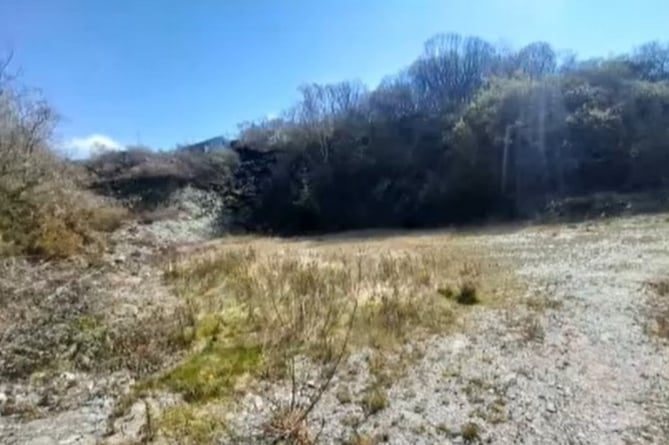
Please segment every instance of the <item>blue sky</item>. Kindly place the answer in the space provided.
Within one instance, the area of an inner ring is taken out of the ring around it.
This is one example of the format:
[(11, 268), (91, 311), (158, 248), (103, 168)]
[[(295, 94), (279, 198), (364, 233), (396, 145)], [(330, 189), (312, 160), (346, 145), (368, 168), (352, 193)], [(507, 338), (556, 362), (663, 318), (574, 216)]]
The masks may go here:
[(305, 82), (327, 82), (358, 78), (373, 87), (382, 77), (406, 66), (420, 53), (424, 40), (439, 32), (456, 32), (518, 47), (534, 40), (546, 40), (559, 49), (573, 49), (582, 57), (620, 53), (649, 40), (669, 40), (669, 1), (661, 0), (206, 0), (0, 0), (0, 50), (11, 48), (28, 84), (40, 87), (63, 117), (57, 133), (62, 143), (84, 150), (94, 137), (113, 145), (141, 143), (159, 148), (169, 148), (178, 143), (193, 142), (216, 135), (233, 133), (240, 122), (278, 113), (297, 99), (296, 87)]

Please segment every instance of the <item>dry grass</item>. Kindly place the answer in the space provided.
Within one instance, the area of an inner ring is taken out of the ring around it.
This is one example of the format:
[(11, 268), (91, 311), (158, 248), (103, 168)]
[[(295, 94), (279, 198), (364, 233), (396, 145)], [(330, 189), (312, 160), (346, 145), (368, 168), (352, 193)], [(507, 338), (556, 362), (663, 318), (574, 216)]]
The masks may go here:
[(273, 439), (272, 443), (285, 443), (293, 445), (314, 445), (316, 442), (312, 437), (306, 425), (305, 419), (307, 413), (303, 409), (297, 408), (293, 409), (278, 409), (265, 425), (265, 433), (268, 437)]
[(361, 404), (364, 411), (367, 415), (373, 415), (385, 409), (389, 403), (386, 391), (382, 385), (374, 382), (365, 392)]
[[(416, 358), (404, 345), (461, 327), (472, 304), (495, 305), (503, 303), (514, 281), (507, 268), (490, 261), (480, 247), (465, 239), (455, 239), (447, 235), (418, 235), (379, 240), (355, 240), (335, 239), (286, 241), (249, 237), (232, 237), (200, 246), (197, 251), (177, 253), (165, 266), (165, 276), (185, 305), (187, 322), (182, 337), (191, 346), (186, 357), (174, 367), (153, 379), (151, 383), (179, 392), (192, 404), (223, 400), (246, 391), (260, 379), (281, 379), (291, 383), (295, 394), (302, 385), (296, 381), (295, 366), (297, 358), (321, 367), (322, 373), (306, 403), (293, 401), (276, 407), (265, 425), (264, 434), (289, 443), (311, 444), (315, 437), (307, 428), (307, 417), (329, 384), (343, 356), (357, 348), (371, 348), (370, 373), (373, 379), (359, 402), (369, 417), (388, 406), (387, 391), (409, 361)], [(341, 394), (342, 403), (352, 402), (350, 394)]]
[[(165, 270), (166, 277), (189, 308), (193, 322), (184, 336), (194, 344), (191, 356), (177, 368), (163, 376), (163, 383), (196, 399), (214, 397), (229, 393), (241, 376), (285, 377), (287, 360), (301, 354), (323, 364), (332, 363), (344, 346), (344, 339), (351, 328), (346, 347), (371, 347), (379, 350), (395, 350), (408, 341), (453, 329), (460, 321), (459, 314), (475, 303), (495, 304), (503, 300), (507, 276), (498, 264), (489, 264), (475, 247), (447, 236), (417, 236), (378, 241), (284, 241), (246, 237), (225, 239), (195, 253), (182, 253), (170, 261)], [(452, 294), (445, 295), (444, 289), (454, 289)], [(213, 362), (217, 371), (207, 371)]]
[(225, 425), (220, 417), (220, 413), (212, 412), (211, 407), (203, 406), (195, 406), (188, 404), (181, 404), (168, 408), (161, 413), (155, 424), (156, 434), (171, 442), (186, 445), (208, 445), (217, 443), (217, 440), (225, 429)]
[(651, 334), (661, 339), (669, 340), (669, 279), (660, 279), (647, 283), (652, 292), (652, 297), (649, 301), (649, 315), (650, 321), (648, 330)]

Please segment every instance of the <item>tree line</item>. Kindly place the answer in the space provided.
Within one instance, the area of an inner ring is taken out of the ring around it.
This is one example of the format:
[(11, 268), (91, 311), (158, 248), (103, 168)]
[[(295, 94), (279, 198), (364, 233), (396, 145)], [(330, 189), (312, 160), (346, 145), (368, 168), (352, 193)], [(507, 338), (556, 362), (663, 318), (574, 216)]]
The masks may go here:
[(301, 100), (277, 118), (242, 125), (238, 144), (273, 161), (261, 179), (242, 174), (236, 188), (251, 199), (242, 222), (245, 227), (279, 233), (338, 230), (382, 226), (414, 227), (470, 222), (490, 217), (505, 218), (526, 217), (544, 208), (551, 200), (601, 191), (628, 192), (666, 187), (669, 162), (669, 44), (649, 43), (625, 55), (579, 61), (573, 54), (555, 51), (547, 42), (533, 43), (517, 51), (497, 47), (479, 38), (449, 34), (436, 36), (426, 42), (423, 53), (406, 69), (383, 80), (374, 90), (352, 81), (324, 85), (308, 84), (300, 87)]

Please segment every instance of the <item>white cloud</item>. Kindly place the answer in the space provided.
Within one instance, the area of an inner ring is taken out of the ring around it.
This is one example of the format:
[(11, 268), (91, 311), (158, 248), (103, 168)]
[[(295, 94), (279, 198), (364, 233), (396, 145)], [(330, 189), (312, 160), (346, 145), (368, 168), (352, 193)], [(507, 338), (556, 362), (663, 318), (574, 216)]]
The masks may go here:
[(63, 143), (62, 150), (64, 153), (73, 158), (87, 158), (93, 155), (99, 154), (106, 151), (117, 151), (125, 149), (125, 148), (122, 144), (110, 137), (102, 134), (92, 134), (84, 137), (75, 137), (68, 140)]

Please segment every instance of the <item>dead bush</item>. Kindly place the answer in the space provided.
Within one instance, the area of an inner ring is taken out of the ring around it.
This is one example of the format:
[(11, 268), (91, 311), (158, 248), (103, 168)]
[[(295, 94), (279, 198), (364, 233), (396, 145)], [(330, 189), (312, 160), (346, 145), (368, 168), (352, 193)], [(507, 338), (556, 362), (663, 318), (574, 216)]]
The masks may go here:
[(50, 138), (57, 119), (54, 112), (38, 93), (19, 86), (13, 77), (6, 74), (8, 64), (0, 62), (5, 71), (0, 70), (0, 253), (26, 253), (51, 258), (70, 257), (101, 241), (96, 232), (108, 232), (117, 229), (125, 215), (121, 207), (108, 205), (84, 195), (78, 186), (84, 172), (62, 159), (50, 150)]

